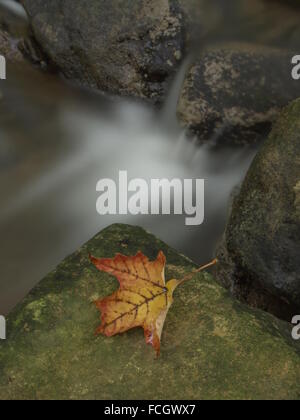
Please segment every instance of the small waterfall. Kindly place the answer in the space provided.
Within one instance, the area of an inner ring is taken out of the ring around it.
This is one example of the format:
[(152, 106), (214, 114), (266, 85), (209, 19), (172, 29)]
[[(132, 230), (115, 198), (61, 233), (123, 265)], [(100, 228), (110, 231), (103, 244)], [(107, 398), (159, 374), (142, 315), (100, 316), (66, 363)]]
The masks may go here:
[(0, 0), (0, 7), (7, 10), (22, 19), (27, 20), (27, 15), (22, 5), (16, 1), (10, 0)]
[(163, 122), (167, 127), (172, 128), (177, 127), (177, 120), (176, 116), (177, 112), (177, 107), (180, 95), (181, 90), (188, 70), (192, 61), (192, 57), (188, 55), (188, 57), (184, 59), (176, 75), (170, 88), (170, 91), (164, 104), (161, 118)]
[[(183, 64), (162, 112), (162, 118), (150, 107), (126, 100), (118, 100), (108, 103), (102, 98), (91, 98), (87, 92), (76, 93), (72, 88), (54, 88), (47, 75), (28, 74), (26, 78), (13, 73), (5, 85), (5, 94), (8, 112), (16, 118), (17, 124), (2, 124), (1, 133), (7, 144), (5, 155), (10, 164), (1, 168), (0, 177), (1, 206), (0, 211), (0, 234), (2, 241), (0, 252), (0, 305), (4, 313), (8, 312), (37, 282), (66, 256), (73, 252), (102, 229), (111, 224), (119, 222), (139, 225), (154, 233), (169, 244), (200, 264), (212, 257), (217, 242), (223, 231), (226, 220), (228, 202), (231, 192), (244, 176), (253, 157), (253, 152), (246, 149), (213, 148), (210, 143), (199, 146), (196, 137), (193, 141), (176, 122), (176, 107), (180, 90), (189, 63), (187, 59)], [(110, 178), (117, 182), (119, 170), (127, 170), (129, 178), (142, 178), (149, 182), (153, 178), (205, 179), (205, 222), (200, 226), (185, 226), (185, 215), (157, 216), (153, 215), (123, 216), (99, 216), (96, 210), (97, 193), (96, 186), (99, 179)], [(21, 161), (16, 160), (16, 151), (23, 156)], [(216, 141), (219, 132), (212, 141)]]

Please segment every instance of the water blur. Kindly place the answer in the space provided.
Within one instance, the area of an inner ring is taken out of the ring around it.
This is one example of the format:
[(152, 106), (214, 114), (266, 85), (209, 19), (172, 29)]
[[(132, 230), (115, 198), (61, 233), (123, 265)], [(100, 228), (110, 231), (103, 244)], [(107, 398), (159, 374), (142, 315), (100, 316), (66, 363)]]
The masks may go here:
[[(243, 178), (255, 154), (255, 150), (247, 148), (233, 149), (216, 146), (222, 128), (202, 147), (179, 127), (175, 115), (178, 94), (189, 62), (187, 57), (172, 87), (164, 109), (159, 111), (142, 103), (108, 97), (73, 87), (53, 76), (36, 71), (29, 66), (8, 65), (8, 80), (0, 83), (0, 186), (0, 313), (6, 315), (33, 286), (61, 261), (106, 226), (119, 222), (143, 226), (198, 263), (203, 263), (212, 257), (225, 225), (231, 193)], [(298, 10), (294, 12), (293, 1), (286, 3), (275, 0), (227, 0), (191, 0), (190, 5), (196, 7), (191, 13), (191, 26), (201, 18), (203, 22), (202, 28), (197, 25), (192, 37), (190, 49), (194, 52), (208, 43), (235, 40), (294, 47), (297, 34)], [(119, 170), (127, 170), (130, 178), (182, 178), (205, 178), (205, 222), (199, 227), (185, 227), (185, 216), (99, 216), (96, 211), (96, 184), (100, 178), (111, 178), (117, 180)], [(4, 20), (18, 33), (25, 30), (27, 23), (20, 5), (9, 0), (0, 0), (0, 8), (5, 7), (12, 18)], [(286, 24), (280, 33), (281, 21)]]
[[(9, 79), (0, 86), (4, 96), (1, 105), (0, 191), (1, 197), (0, 220), (0, 265), (1, 269), (0, 286), (0, 311), (5, 314), (47, 273), (63, 259), (102, 229), (112, 223), (120, 222), (143, 226), (192, 259), (200, 263), (209, 259), (224, 228), (229, 197), (233, 189), (243, 177), (255, 152), (245, 149), (235, 150), (215, 148), (213, 141), (201, 147), (188, 137), (167, 112), (165, 118), (161, 118), (157, 110), (140, 103), (106, 98), (72, 88), (52, 77), (27, 69), (9, 68)], [(183, 179), (204, 178), (206, 182), (205, 191), (205, 223), (198, 227), (185, 227), (185, 216), (99, 216), (96, 211), (96, 182), (102, 178), (118, 179), (118, 170), (127, 170), (130, 178), (179, 178)], [(178, 90), (178, 79), (173, 86)]]

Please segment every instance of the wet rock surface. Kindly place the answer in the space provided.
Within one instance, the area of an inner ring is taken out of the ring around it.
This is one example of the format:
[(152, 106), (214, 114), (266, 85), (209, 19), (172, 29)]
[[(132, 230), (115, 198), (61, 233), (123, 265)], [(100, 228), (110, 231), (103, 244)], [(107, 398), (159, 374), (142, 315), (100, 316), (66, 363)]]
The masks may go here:
[(242, 186), (241, 191), (235, 200), (231, 217), (226, 231), (225, 244), (225, 251), (221, 252), (221, 257), (224, 261), (223, 268), (230, 268), (227, 274), (221, 271), (221, 276), (236, 293), (250, 304), (261, 307), (289, 320), (300, 310), (300, 216), (299, 208), (300, 174), (300, 100), (297, 100), (284, 110), (267, 141), (263, 145), (252, 165)]
[(166, 279), (181, 277), (195, 267), (190, 261), (141, 228), (124, 225), (113, 225), (100, 233), (82, 248), (63, 262), (32, 291), (29, 295), (9, 316), (7, 324), (8, 340), (0, 342), (0, 399), (203, 399), (298, 399), (300, 395), (300, 344), (291, 339), (291, 326), (261, 311), (248, 308), (232, 298), (208, 273), (196, 275), (192, 281), (177, 289), (174, 302), (166, 321), (162, 339), (161, 357), (156, 359), (152, 348), (145, 344), (142, 329), (136, 329), (112, 338), (95, 337), (94, 332), (99, 324), (99, 314), (92, 302), (99, 297), (108, 295), (117, 288), (117, 282), (110, 276), (95, 269), (89, 261), (88, 254), (91, 253), (99, 257), (113, 257), (117, 251), (129, 256), (140, 250), (152, 259), (156, 258), (158, 251), (163, 250), (167, 257)]
[(0, 55), (3, 55), (6, 59), (6, 60), (11, 62), (18, 63), (24, 61), (24, 58), (18, 46), (19, 40), (12, 37), (9, 33), (5, 31), (0, 29)]
[(184, 32), (183, 15), (177, 1), (158, 0), (134, 2), (127, 0), (116, 0), (112, 2), (103, 0), (55, 0), (48, 2), (37, 0), (22, 0), (30, 19), (35, 38), (47, 56), (66, 77), (86, 86), (121, 95), (149, 98), (154, 102), (160, 102), (164, 98), (170, 79), (175, 73), (182, 58), (184, 46)]
[(292, 54), (280, 50), (243, 44), (208, 50), (192, 65), (187, 75), (183, 86), (178, 105), (178, 116), (182, 123), (198, 135), (201, 141), (206, 141), (213, 137), (218, 130), (222, 131), (220, 142), (237, 144), (256, 143), (265, 138), (270, 130), (272, 123), (279, 114), (281, 109), (294, 99), (300, 96), (300, 84), (291, 78), (291, 60)]

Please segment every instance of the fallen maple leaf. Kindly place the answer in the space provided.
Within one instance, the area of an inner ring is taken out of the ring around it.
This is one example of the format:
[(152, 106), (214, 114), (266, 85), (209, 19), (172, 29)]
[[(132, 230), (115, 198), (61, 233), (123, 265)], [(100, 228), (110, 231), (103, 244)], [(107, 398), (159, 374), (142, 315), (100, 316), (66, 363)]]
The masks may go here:
[(96, 334), (103, 334), (109, 337), (122, 333), (136, 327), (142, 327), (144, 331), (146, 342), (154, 347), (158, 356), (160, 352), (160, 341), (163, 327), (169, 309), (173, 301), (173, 293), (177, 286), (190, 279), (193, 274), (202, 270), (216, 263), (216, 260), (209, 264), (196, 270), (181, 280), (172, 279), (165, 284), (165, 270), (166, 258), (161, 250), (156, 260), (152, 262), (140, 252), (135, 256), (126, 257), (118, 253), (113, 259), (105, 258), (100, 259), (90, 256), (92, 263), (100, 270), (115, 276), (118, 280), (120, 284), (120, 288), (111, 295), (103, 299), (99, 299), (95, 303), (97, 307), (101, 312), (101, 326), (97, 329)]

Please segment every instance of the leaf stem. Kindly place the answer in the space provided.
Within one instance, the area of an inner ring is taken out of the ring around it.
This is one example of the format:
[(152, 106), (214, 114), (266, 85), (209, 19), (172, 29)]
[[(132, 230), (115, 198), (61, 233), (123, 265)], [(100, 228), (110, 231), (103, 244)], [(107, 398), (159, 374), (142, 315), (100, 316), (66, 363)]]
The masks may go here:
[(208, 268), (217, 264), (218, 262), (218, 260), (216, 258), (209, 263), (203, 266), (202, 266), (188, 274), (180, 281), (180, 285), (192, 279), (194, 276), (196, 274), (203, 271)]

